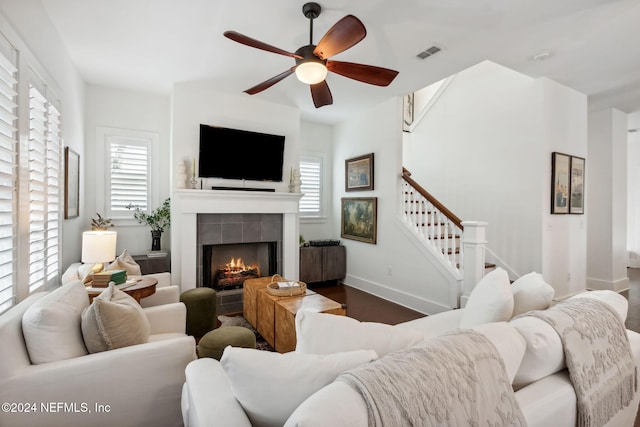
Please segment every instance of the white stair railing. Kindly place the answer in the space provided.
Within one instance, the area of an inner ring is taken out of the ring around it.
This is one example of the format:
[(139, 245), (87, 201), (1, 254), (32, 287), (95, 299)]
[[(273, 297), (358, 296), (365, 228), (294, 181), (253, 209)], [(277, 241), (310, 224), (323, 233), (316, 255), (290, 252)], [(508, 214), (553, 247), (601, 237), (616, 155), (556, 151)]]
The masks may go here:
[(404, 169), (401, 192), (403, 196), (404, 214), (405, 222), (419, 237), (425, 244), (433, 248), (440, 258), (454, 273), (457, 279), (462, 279), (464, 274), (463, 270), (464, 260), (463, 245), (460, 244), (464, 228), (458, 218), (414, 181), (410, 176), (410, 172)]

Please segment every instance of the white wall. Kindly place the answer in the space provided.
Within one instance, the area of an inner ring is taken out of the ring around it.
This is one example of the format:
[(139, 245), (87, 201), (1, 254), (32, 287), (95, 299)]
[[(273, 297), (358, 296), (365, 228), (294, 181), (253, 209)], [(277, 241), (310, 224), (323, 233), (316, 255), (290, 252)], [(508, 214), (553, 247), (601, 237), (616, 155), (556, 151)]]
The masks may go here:
[[(263, 101), (245, 94), (231, 94), (222, 92), (215, 82), (188, 82), (174, 85), (171, 108), (171, 151), (170, 170), (174, 180), (177, 173), (178, 162), (191, 162), (194, 157), (198, 158), (199, 146), (199, 124), (206, 124), (281, 135), (285, 135), (285, 147), (283, 171), (288, 171), (292, 168), (298, 168), (300, 152), (300, 114), (297, 108)], [(171, 229), (172, 265), (172, 277), (179, 285), (181, 255), (177, 249), (181, 247), (180, 235), (176, 231), (177, 227)], [(245, 186), (259, 188), (274, 188), (279, 192), (288, 192), (288, 182), (286, 178), (282, 183), (247, 181)], [(223, 186), (240, 187), (244, 184), (238, 180), (203, 179), (203, 188), (209, 189), (213, 186)], [(177, 187), (172, 183), (172, 191)]]
[[(97, 163), (101, 161), (105, 153), (97, 151), (96, 131), (97, 127), (104, 127), (151, 132), (159, 134), (159, 145), (160, 177), (154, 184), (159, 186), (159, 200), (154, 209), (171, 194), (169, 188), (171, 166), (169, 162), (170, 148), (170, 97), (166, 97), (120, 90), (93, 85), (88, 85), (86, 91), (86, 154), (84, 161), (87, 171), (95, 171)], [(122, 221), (114, 220), (115, 225), (114, 230), (118, 232), (117, 247), (118, 254), (127, 248), (130, 254), (142, 254), (151, 249), (150, 227), (131, 221)], [(104, 193), (105, 176), (99, 176), (95, 173), (87, 173), (85, 181), (86, 189), (85, 211), (80, 218), (83, 231), (90, 229), (90, 218), (99, 213), (104, 216), (106, 211)], [(162, 239), (162, 248), (170, 248), (170, 233), (164, 233)]]
[(628, 289), (627, 264), (627, 159), (627, 115), (613, 108), (589, 113), (589, 160), (586, 171), (588, 202), (586, 206), (589, 214), (588, 235), (588, 260), (587, 277), (588, 287), (592, 289), (610, 289), (618, 291)]
[(340, 239), (340, 232), (338, 228), (334, 227), (330, 217), (333, 211), (334, 200), (333, 195), (333, 126), (305, 121), (301, 121), (300, 126), (300, 155), (303, 156), (307, 155), (321, 157), (323, 158), (323, 194), (324, 214), (322, 218), (300, 218), (300, 232), (306, 241), (318, 239)]
[[(342, 239), (347, 255), (347, 276), (344, 282), (350, 285), (422, 312), (431, 314), (451, 307), (451, 289), (458, 284), (449, 282), (438, 266), (438, 262), (424, 255), (400, 219), (399, 189), (401, 169), (402, 142), (401, 119), (401, 98), (389, 100), (334, 126), (334, 164), (333, 177), (334, 206), (332, 212), (335, 231), (340, 229), (341, 206), (340, 199), (344, 197), (378, 197), (378, 211), (377, 245)], [(352, 192), (346, 193), (344, 185), (345, 174), (344, 169), (345, 160), (373, 152), (375, 157), (375, 191)]]
[[(628, 150), (627, 211), (627, 249), (629, 258), (628, 265), (635, 268), (640, 268), (640, 190), (637, 185), (640, 181), (640, 132), (628, 133)], [(640, 112), (636, 112), (628, 116), (628, 128), (633, 129), (640, 128)]]
[(531, 271), (539, 271), (555, 289), (557, 297), (565, 296), (584, 286), (586, 228), (579, 228), (585, 216), (550, 215), (551, 151), (564, 151), (584, 157), (586, 153), (586, 97), (547, 79), (536, 80), (491, 62), (485, 61), (459, 73), (413, 132), (404, 136), (404, 163), (418, 182), (463, 220), (488, 222), (487, 234), (488, 246), (487, 260), (496, 262), (508, 270), (512, 280)]
[[(19, 95), (19, 102), (28, 99), (27, 67), (33, 67), (52, 89), (61, 102), (63, 123), (62, 128), (63, 145), (70, 147), (81, 156), (80, 177), (80, 217), (74, 219), (62, 220), (61, 261), (61, 274), (71, 263), (80, 259), (80, 249), (76, 244), (81, 238), (81, 223), (85, 210), (84, 202), (85, 196), (85, 187), (83, 182), (85, 170), (82, 160), (84, 156), (84, 83), (74, 66), (55, 28), (49, 19), (40, 1), (36, 0), (0, 1), (0, 30), (10, 41), (18, 51), (21, 65)], [(28, 134), (28, 111), (24, 108), (19, 114), (20, 133), (24, 136)], [(25, 286), (19, 285), (18, 294), (19, 299), (23, 299), (27, 292), (26, 279)], [(20, 221), (28, 222), (28, 209), (20, 209)], [(25, 257), (27, 246), (23, 245), (20, 254), (21, 259)], [(26, 144), (26, 139), (22, 139), (22, 145)], [(61, 209), (60, 216), (64, 217)]]

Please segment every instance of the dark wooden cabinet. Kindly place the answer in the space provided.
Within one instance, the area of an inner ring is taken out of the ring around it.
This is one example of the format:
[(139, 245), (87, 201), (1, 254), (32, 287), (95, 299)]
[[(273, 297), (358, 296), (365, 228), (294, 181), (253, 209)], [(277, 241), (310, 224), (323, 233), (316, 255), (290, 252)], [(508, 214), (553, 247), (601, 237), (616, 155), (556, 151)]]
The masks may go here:
[(163, 257), (150, 257), (146, 255), (134, 255), (133, 258), (135, 262), (139, 264), (143, 275), (163, 272), (171, 272), (171, 260), (170, 255), (168, 252), (167, 255)]
[(300, 247), (300, 280), (306, 283), (324, 282), (328, 281), (345, 279), (346, 274), (346, 246), (316, 246)]

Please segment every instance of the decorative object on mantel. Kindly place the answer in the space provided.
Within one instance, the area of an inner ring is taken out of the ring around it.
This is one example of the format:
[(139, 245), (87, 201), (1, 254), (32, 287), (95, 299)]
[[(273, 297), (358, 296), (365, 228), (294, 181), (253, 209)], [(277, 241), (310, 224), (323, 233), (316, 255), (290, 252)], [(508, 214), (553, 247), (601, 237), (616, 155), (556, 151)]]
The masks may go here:
[(198, 181), (196, 177), (196, 161), (195, 156), (192, 161), (192, 169), (191, 167), (192, 173), (192, 177), (190, 181), (191, 188), (193, 189), (197, 189), (198, 187)]
[(103, 217), (98, 213), (96, 213), (97, 217), (98, 218), (91, 218), (91, 230), (96, 231), (105, 231), (109, 228), (114, 226), (111, 219), (110, 219)]
[(170, 226), (171, 221), (170, 198), (167, 198), (160, 207), (148, 214), (140, 209), (137, 205), (130, 204), (125, 207), (128, 209), (134, 209), (134, 218), (141, 224), (145, 224), (151, 227), (152, 243), (152, 251), (160, 251), (161, 247), (161, 236), (163, 231)]
[(186, 162), (183, 160), (179, 160), (177, 164), (176, 183), (176, 188), (181, 189), (187, 188), (187, 169)]
[(299, 193), (300, 191), (302, 182), (301, 181), (301, 174), (299, 170), (300, 169), (297, 169), (291, 168), (288, 188), (290, 193)]

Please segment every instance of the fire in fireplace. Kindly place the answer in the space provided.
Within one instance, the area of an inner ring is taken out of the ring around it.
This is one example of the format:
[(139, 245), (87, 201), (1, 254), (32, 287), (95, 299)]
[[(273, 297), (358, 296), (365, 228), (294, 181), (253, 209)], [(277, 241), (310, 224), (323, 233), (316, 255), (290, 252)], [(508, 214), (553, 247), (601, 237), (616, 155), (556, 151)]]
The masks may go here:
[(260, 277), (260, 266), (256, 264), (246, 266), (242, 258), (231, 258), (230, 261), (218, 267), (215, 273), (214, 286), (219, 289), (232, 289), (241, 287), (245, 280), (252, 278), (256, 278)]
[(258, 242), (254, 243), (225, 244), (211, 245), (203, 245), (202, 250), (203, 262), (202, 285), (213, 288), (218, 291), (237, 289), (242, 288), (244, 281), (248, 279), (276, 274), (278, 271), (277, 242)]

